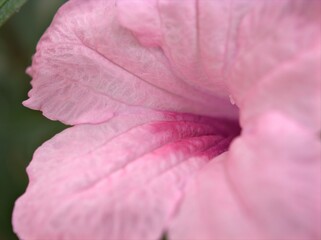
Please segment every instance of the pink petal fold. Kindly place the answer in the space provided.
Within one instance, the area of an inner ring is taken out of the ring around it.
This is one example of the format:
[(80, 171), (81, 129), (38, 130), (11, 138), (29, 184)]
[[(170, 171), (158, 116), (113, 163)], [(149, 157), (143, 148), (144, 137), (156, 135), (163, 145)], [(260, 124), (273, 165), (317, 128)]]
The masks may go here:
[(260, 240), (275, 239), (286, 240), (317, 239), (321, 237), (321, 224), (320, 220), (321, 212), (321, 158), (320, 154), (321, 146), (317, 136), (312, 136), (304, 128), (278, 113), (271, 113), (261, 117), (243, 130), (242, 136), (232, 143), (228, 153), (216, 158), (193, 179), (187, 186), (185, 190), (187, 194), (177, 217), (171, 225), (170, 238), (174, 240), (189, 239), (215, 240), (226, 239), (256, 239)]
[(271, 72), (258, 84), (250, 89), (242, 104), (242, 109), (240, 118), (243, 125), (247, 124), (251, 124), (251, 119), (256, 117), (263, 113), (271, 111), (279, 111), (286, 115), (300, 124), (313, 134), (317, 134), (321, 129), (321, 50), (320, 45), (308, 51), (303, 52), (293, 60), (285, 63)]
[(228, 85), (233, 99), (240, 108), (242, 126), (251, 120), (268, 111), (279, 111), (316, 133), (321, 130), (321, 76), (320, 72), (321, 34), (320, 28), (321, 14), (321, 2), (317, 0), (306, 1), (302, 0), (287, 0), (273, 1), (250, 1), (255, 3), (249, 12), (242, 19), (240, 23), (238, 33), (235, 37), (237, 49), (233, 63), (228, 70)]
[(28, 170), (30, 182), (26, 192), (16, 203), (13, 218), (14, 231), (23, 239), (125, 239), (157, 239), (161, 237), (181, 200), (183, 188), (187, 179), (191, 178), (195, 172), (205, 165), (208, 161), (226, 150), (231, 140), (238, 131), (232, 123), (227, 123), (222, 120), (196, 117), (192, 115), (151, 112), (145, 112), (116, 117), (107, 122), (95, 125), (81, 125), (70, 128), (59, 134), (47, 142), (36, 151)]

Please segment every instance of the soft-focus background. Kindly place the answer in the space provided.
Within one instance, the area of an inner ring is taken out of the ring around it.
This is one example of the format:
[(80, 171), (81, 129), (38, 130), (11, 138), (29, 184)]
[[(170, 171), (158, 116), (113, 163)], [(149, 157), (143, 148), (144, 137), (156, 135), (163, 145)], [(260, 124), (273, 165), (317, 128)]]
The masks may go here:
[(30, 88), (30, 78), (25, 73), (25, 68), (31, 64), (31, 57), (34, 53), (37, 42), (42, 34), (50, 23), (54, 14), (59, 6), (66, 1), (62, 0), (29, 0), (25, 5), (2, 26), (0, 28), (0, 134), (0, 240), (6, 240), (17, 239), (12, 231), (11, 220), (12, 209), (16, 198), (20, 196), (24, 191), (28, 181), (25, 169), (32, 157), (33, 151), (46, 140), (63, 129), (63, 125), (49, 120), (42, 116), (40, 112), (30, 110), (22, 106), (21, 102), (27, 98), (27, 93)]

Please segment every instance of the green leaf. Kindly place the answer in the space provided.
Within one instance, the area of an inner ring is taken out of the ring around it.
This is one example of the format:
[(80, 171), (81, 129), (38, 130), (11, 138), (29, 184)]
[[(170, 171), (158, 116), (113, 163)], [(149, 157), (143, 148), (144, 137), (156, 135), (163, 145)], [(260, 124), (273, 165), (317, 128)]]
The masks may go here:
[(3, 25), (6, 20), (15, 13), (18, 12), (21, 7), (27, 0), (0, 0), (0, 26)]

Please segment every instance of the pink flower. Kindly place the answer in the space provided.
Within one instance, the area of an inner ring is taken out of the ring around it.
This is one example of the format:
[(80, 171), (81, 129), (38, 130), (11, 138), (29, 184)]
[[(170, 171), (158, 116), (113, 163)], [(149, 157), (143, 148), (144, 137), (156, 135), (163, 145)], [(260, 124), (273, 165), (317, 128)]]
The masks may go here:
[(73, 239), (93, 240), (104, 239), (127, 240), (159, 239), (165, 232), (170, 240), (255, 239), (317, 239), (321, 237), (320, 135), (320, 58), (321, 54), (320, 19), (320, 0), (234, 0), (71, 0), (61, 8), (39, 43), (31, 66), (27, 71), (33, 77), (30, 98), (23, 104), (33, 109), (41, 110), (46, 117), (63, 122), (72, 126), (45, 143), (36, 151), (28, 170), (30, 182), (25, 194), (17, 200), (13, 215), (13, 227), (19, 237), (26, 240)]

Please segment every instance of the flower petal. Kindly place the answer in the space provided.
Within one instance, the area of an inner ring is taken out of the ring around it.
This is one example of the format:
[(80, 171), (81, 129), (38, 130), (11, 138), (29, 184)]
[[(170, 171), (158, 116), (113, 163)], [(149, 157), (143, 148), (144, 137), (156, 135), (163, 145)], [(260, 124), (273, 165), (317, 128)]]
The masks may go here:
[(320, 223), (321, 207), (321, 184), (320, 180), (321, 170), (320, 142), (317, 136), (312, 136), (308, 131), (289, 119), (277, 113), (270, 113), (253, 121), (251, 126), (247, 126), (240, 137), (232, 143), (228, 153), (210, 162), (209, 166), (198, 173), (196, 178), (186, 188), (187, 195), (170, 231), (170, 239), (284, 239), (319, 239), (321, 235)]
[[(321, 10), (320, 1), (290, 0), (255, 1), (249, 0), (236, 1), (214, 0), (157, 0), (151, 1), (119, 0), (119, 14), (122, 24), (133, 32), (146, 47), (150, 42), (161, 47), (169, 60), (176, 74), (180, 76), (189, 84), (207, 93), (218, 96), (230, 94), (232, 100), (240, 109), (242, 126), (251, 118), (256, 117), (261, 113), (271, 110), (281, 111), (314, 131), (320, 131), (321, 115), (320, 48), (321, 36), (320, 32)], [(140, 1), (140, 8), (132, 7)]]
[[(238, 24), (242, 11), (238, 11), (244, 4), (235, 3), (236, 7), (231, 7), (231, 1), (219, 0), (220, 1), (196, 0), (155, 0), (151, 1), (129, 0), (118, 0), (118, 11), (120, 20), (123, 26), (131, 30), (144, 46), (154, 45), (160, 46), (170, 63), (175, 73), (182, 78), (185, 82), (193, 87), (213, 96), (221, 96), (228, 97), (227, 89), (223, 72), (229, 53), (227, 53), (230, 32), (235, 30)], [(232, 10), (235, 10), (235, 19), (229, 21)]]
[(242, 126), (262, 113), (270, 111), (281, 111), (289, 117), (315, 132), (321, 130), (321, 95), (320, 52), (321, 34), (320, 30), (321, 12), (321, 2), (313, 0), (309, 1), (299, 0), (283, 0), (279, 1), (254, 1), (248, 13), (242, 18), (237, 35), (235, 36), (237, 48), (233, 62), (228, 68), (228, 84), (233, 99), (240, 108)]
[(156, 239), (160, 238), (181, 199), (183, 186), (188, 178), (215, 156), (225, 151), (231, 140), (238, 131), (235, 123), (223, 121), (218, 119), (202, 118), (191, 115), (153, 112), (148, 114), (145, 112), (118, 116), (107, 122), (95, 125), (79, 125), (68, 129), (54, 137), (37, 150), (28, 169), (30, 183), (25, 194), (16, 203), (13, 218), (13, 223), (16, 233), (23, 239)]
[(241, 121), (243, 125), (250, 123), (252, 118), (255, 118), (262, 113), (276, 110), (281, 111), (289, 117), (306, 127), (315, 134), (321, 130), (321, 50), (320, 46), (309, 51), (305, 52), (295, 60), (287, 63), (272, 72), (264, 79), (254, 87), (249, 92), (242, 102)]
[(236, 107), (230, 106), (227, 96), (223, 97), (214, 96), (202, 92), (189, 85), (174, 73), (167, 58), (159, 47), (143, 47), (132, 33), (119, 24), (117, 6), (112, 0), (74, 0), (67, 3), (59, 10), (52, 23), (40, 41), (31, 67), (27, 72), (33, 77), (32, 84), (33, 88), (29, 93), (30, 98), (23, 103), (30, 108), (42, 110), (45, 116), (51, 119), (63, 121), (68, 124), (91, 123), (100, 123), (110, 118), (115, 114), (119, 114), (134, 108), (148, 108), (216, 116), (235, 118), (238, 113)]

